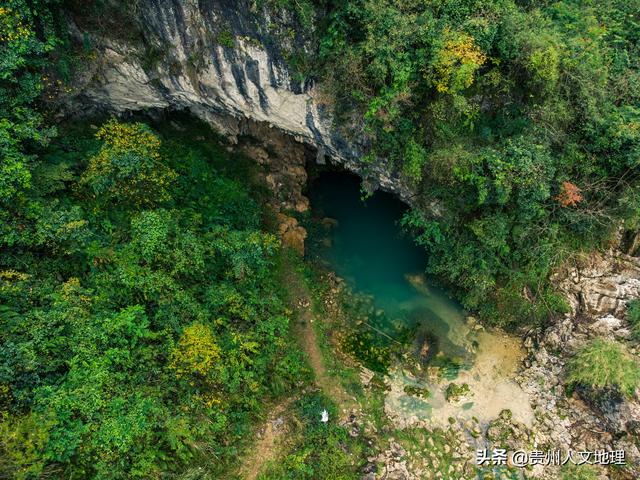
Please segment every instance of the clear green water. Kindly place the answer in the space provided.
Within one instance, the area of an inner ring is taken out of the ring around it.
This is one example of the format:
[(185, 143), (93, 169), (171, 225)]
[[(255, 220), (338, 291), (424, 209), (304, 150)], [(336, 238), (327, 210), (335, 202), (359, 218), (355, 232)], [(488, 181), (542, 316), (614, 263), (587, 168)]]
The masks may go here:
[(465, 316), (461, 307), (422, 275), (427, 261), (424, 250), (417, 246), (402, 230), (398, 223), (407, 207), (389, 193), (377, 192), (364, 202), (361, 198), (360, 178), (346, 173), (322, 173), (311, 185), (309, 193), (313, 215), (319, 219), (327, 217), (338, 221), (332, 228), (311, 232), (311, 244), (317, 247), (311, 249), (356, 292), (372, 295), (375, 308), (384, 310), (384, 315), (376, 317), (380, 328), (388, 332), (394, 332), (393, 325), (401, 325), (416, 331), (416, 336), (427, 334), (437, 340), (434, 346), (448, 356), (467, 357), (468, 352), (465, 343), (468, 331), (464, 320)]

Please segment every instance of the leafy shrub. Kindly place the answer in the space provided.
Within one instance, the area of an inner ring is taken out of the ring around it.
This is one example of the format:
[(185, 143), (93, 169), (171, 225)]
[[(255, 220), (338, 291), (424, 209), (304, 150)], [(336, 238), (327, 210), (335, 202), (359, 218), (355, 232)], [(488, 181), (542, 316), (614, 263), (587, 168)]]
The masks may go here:
[(590, 387), (595, 389), (614, 388), (631, 397), (640, 383), (640, 367), (635, 359), (630, 355), (625, 347), (617, 342), (598, 338), (591, 341), (577, 351), (567, 366), (567, 379), (570, 384), (578, 384)]
[(153, 206), (170, 198), (169, 187), (176, 177), (176, 173), (164, 164), (160, 154), (160, 140), (147, 126), (141, 123), (124, 124), (112, 119), (103, 125), (95, 136), (104, 142), (98, 154), (90, 159), (88, 168), (82, 178), (82, 182), (90, 187), (96, 200), (101, 204), (118, 203), (132, 205), (136, 207)]
[(233, 34), (228, 30), (223, 30), (218, 34), (217, 38), (217, 42), (221, 45), (228, 48), (233, 48), (235, 44), (235, 40)]
[(24, 417), (6, 418), (0, 412), (0, 478), (14, 478), (18, 480), (24, 480), (32, 478), (40, 478), (47, 475), (45, 467), (45, 462), (41, 454), (48, 440), (48, 432), (49, 422), (34, 413)]
[(45, 146), (55, 134), (55, 129), (45, 127), (42, 114), (32, 105), (45, 89), (44, 69), (47, 65), (46, 56), (54, 49), (58, 39), (53, 30), (53, 23), (49, 6), (51, 2), (44, 0), (29, 2), (22, 0), (16, 0), (4, 3), (0, 8), (0, 156), (0, 202), (7, 213), (12, 209), (12, 203), (30, 186), (31, 172), (34, 158), (27, 149), (37, 146)]
[(628, 320), (631, 326), (632, 333), (636, 339), (640, 339), (640, 302), (639, 298), (629, 302), (628, 309)]
[(179, 340), (178, 347), (172, 353), (169, 367), (174, 370), (178, 378), (190, 376), (204, 378), (216, 377), (220, 374), (215, 370), (220, 370), (221, 351), (215, 340), (213, 333), (210, 328), (205, 325), (199, 323), (195, 323), (183, 329), (185, 330)]
[(477, 46), (473, 37), (463, 32), (454, 32), (446, 26), (443, 33), (443, 45), (437, 50), (433, 63), (435, 77), (433, 81), (437, 91), (444, 93), (457, 93), (471, 86), (476, 72), (485, 62), (486, 56)]

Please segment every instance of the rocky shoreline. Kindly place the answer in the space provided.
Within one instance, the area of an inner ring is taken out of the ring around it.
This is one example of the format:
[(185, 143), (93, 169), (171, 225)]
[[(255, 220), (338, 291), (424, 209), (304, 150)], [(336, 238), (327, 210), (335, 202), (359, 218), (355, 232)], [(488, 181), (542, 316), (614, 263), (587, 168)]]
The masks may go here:
[[(566, 450), (625, 450), (627, 467), (619, 470), (616, 478), (640, 479), (640, 391), (631, 400), (614, 394), (595, 403), (587, 393), (577, 390), (570, 396), (565, 395), (564, 371), (567, 361), (577, 349), (593, 338), (604, 337), (629, 343), (630, 350), (638, 356), (639, 350), (637, 343), (630, 342), (630, 333), (626, 318), (626, 306), (629, 301), (640, 297), (640, 259), (613, 249), (603, 254), (593, 253), (572, 267), (558, 273), (554, 280), (569, 302), (572, 311), (542, 331), (527, 337), (524, 343), (529, 353), (519, 376), (519, 382), (529, 395), (536, 410), (536, 439), (538, 443)], [(546, 473), (541, 478), (555, 478)]]
[[(565, 366), (576, 350), (592, 338), (605, 337), (628, 343), (632, 352), (638, 355), (638, 345), (632, 342), (625, 316), (626, 302), (639, 297), (640, 260), (613, 249), (603, 254), (592, 254), (574, 267), (558, 274), (555, 280), (575, 308), (542, 331), (531, 332), (523, 341), (525, 355), (513, 377), (524, 393), (533, 411), (533, 420), (526, 425), (506, 409), (492, 419), (449, 417), (448, 422), (434, 424), (432, 419), (397, 410), (398, 401), (385, 402), (384, 415), (397, 432), (438, 432), (446, 438), (446, 447), (434, 448), (428, 444), (417, 450), (408, 449), (392, 437), (384, 450), (378, 452), (369, 459), (371, 465), (378, 464), (378, 470), (363, 471), (363, 480), (416, 480), (422, 478), (447, 479), (471, 479), (475, 473), (475, 456), (478, 449), (504, 448), (508, 450), (578, 452), (603, 450), (607, 451), (624, 450), (626, 466), (596, 467), (600, 479), (635, 480), (640, 476), (640, 453), (638, 446), (640, 419), (640, 403), (638, 393), (630, 400), (614, 394), (597, 403), (590, 399), (588, 393), (577, 389), (569, 396), (565, 379)], [(524, 478), (555, 480), (561, 478), (561, 467), (541, 464), (522, 469), (513, 469)], [(384, 398), (408, 397), (391, 375), (383, 379)], [(362, 367), (359, 381), (366, 390), (380, 388), (375, 379), (378, 375)], [(361, 426), (367, 435), (375, 436), (380, 433), (365, 422)], [(405, 372), (409, 364), (401, 363), (396, 367)], [(336, 292), (343, 288), (345, 283), (338, 280)], [(587, 305), (599, 305), (597, 309), (584, 310)], [(444, 464), (448, 473), (441, 473)]]

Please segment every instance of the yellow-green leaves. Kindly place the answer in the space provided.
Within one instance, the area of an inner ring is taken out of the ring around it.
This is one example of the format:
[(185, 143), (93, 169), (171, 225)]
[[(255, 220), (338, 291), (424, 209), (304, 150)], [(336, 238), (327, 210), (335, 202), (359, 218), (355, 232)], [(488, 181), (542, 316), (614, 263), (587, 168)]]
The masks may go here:
[(100, 203), (112, 202), (119, 203), (127, 203), (139, 208), (149, 207), (170, 199), (169, 187), (178, 175), (172, 169), (165, 165), (160, 154), (160, 140), (147, 126), (141, 123), (124, 124), (112, 119), (103, 125), (95, 136), (104, 142), (99, 152), (90, 159), (89, 165), (80, 182), (89, 186), (95, 199)]
[[(48, 440), (48, 429), (50, 425), (50, 421), (37, 414), (33, 413), (23, 416), (11, 418), (0, 413), (0, 478), (13, 478), (17, 480), (24, 480), (32, 478), (42, 478), (45, 468), (45, 463), (42, 454)], [(0, 384), (0, 395), (3, 388)]]
[(473, 38), (469, 34), (452, 30), (447, 27), (443, 32), (443, 40), (442, 45), (436, 53), (433, 65), (434, 76), (432, 81), (438, 92), (455, 94), (469, 87), (473, 84), (475, 74), (486, 61), (486, 56), (476, 44)]
[(0, 7), (0, 42), (13, 43), (27, 40), (35, 34), (30, 26), (19, 13), (10, 8), (4, 7)]
[(178, 378), (191, 377), (213, 380), (221, 370), (221, 350), (216, 341), (211, 330), (208, 326), (201, 323), (195, 323), (185, 328), (176, 348), (172, 351), (170, 367), (175, 373)]

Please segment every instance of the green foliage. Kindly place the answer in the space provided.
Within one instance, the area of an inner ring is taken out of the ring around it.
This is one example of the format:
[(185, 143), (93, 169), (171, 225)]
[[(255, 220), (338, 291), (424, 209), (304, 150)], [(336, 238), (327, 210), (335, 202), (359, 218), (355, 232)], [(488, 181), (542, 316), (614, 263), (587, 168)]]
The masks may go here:
[(218, 34), (217, 38), (217, 42), (221, 45), (228, 48), (233, 48), (235, 44), (235, 40), (232, 34), (229, 30), (223, 30)]
[(347, 353), (358, 359), (364, 365), (371, 370), (385, 374), (390, 366), (392, 358), (390, 347), (378, 333), (368, 328), (362, 328), (347, 331), (341, 341), (341, 348)]
[(567, 366), (567, 381), (571, 384), (578, 384), (590, 387), (595, 389), (614, 388), (629, 396), (633, 395), (635, 390), (640, 384), (640, 366), (623, 345), (617, 342), (598, 338), (593, 340), (577, 351)]
[[(32, 477), (54, 471), (65, 478), (147, 478), (179, 473), (189, 465), (200, 464), (215, 476), (232, 466), (236, 447), (268, 396), (281, 395), (306, 376), (300, 352), (288, 341), (289, 319), (273, 269), (280, 245), (273, 235), (260, 231), (260, 210), (242, 158), (232, 160), (215, 138), (196, 123), (188, 126), (192, 136), (209, 135), (200, 141), (175, 133), (167, 143), (143, 123), (124, 124), (109, 120), (96, 137), (81, 129), (69, 129), (53, 142), (32, 175), (28, 208), (17, 221), (26, 222), (18, 236), (2, 238), (7, 248), (0, 265), (0, 396), (1, 430), (16, 433), (3, 438), (1, 470), (5, 476)], [(86, 199), (80, 186), (89, 186), (105, 198)], [(123, 166), (128, 155), (141, 165), (129, 171)]]
[(475, 74), (485, 62), (486, 58), (480, 49), (475, 44), (474, 38), (463, 32), (453, 32), (446, 26), (443, 32), (442, 44), (437, 47), (432, 63), (432, 80), (437, 91), (443, 93), (456, 94), (470, 87), (473, 83)]
[(0, 272), (0, 476), (10, 478), (151, 478), (178, 474), (196, 464), (218, 477), (232, 465), (237, 446), (268, 397), (285, 393), (307, 375), (299, 352), (288, 340), (289, 320), (272, 267), (280, 247), (274, 236), (261, 231), (260, 189), (248, 184), (247, 160), (229, 154), (209, 130), (191, 121), (185, 134), (171, 130), (167, 141), (144, 124), (108, 120), (93, 136), (82, 127), (62, 125), (62, 134), (54, 139), (55, 130), (45, 127), (38, 103), (52, 80), (47, 77), (58, 40), (54, 33), (54, 2), (10, 0), (0, 8), (0, 148), (0, 243), (3, 249)]
[[(414, 231), (430, 255), (429, 271), (439, 276), (458, 292), (466, 308), (479, 311), (486, 321), (506, 325), (539, 322), (567, 307), (547, 282), (550, 272), (578, 250), (593, 248), (605, 242), (620, 223), (635, 229), (638, 222), (638, 181), (640, 177), (638, 122), (640, 90), (636, 24), (625, 19), (634, 17), (634, 7), (624, 2), (588, 2), (569, 0), (536, 4), (508, 1), (429, 1), (364, 0), (334, 3), (320, 46), (325, 91), (330, 94), (343, 121), (363, 116), (370, 149), (365, 158), (382, 160), (415, 185), (414, 209), (405, 220), (405, 226)], [(572, 202), (565, 202), (565, 185), (572, 185)]]
[[(22, 0), (9, 0), (0, 7), (0, 157), (2, 161), (0, 168), (0, 200), (4, 209), (12, 204), (25, 188), (30, 185), (30, 168), (33, 158), (24, 149), (25, 144), (46, 145), (54, 131), (43, 126), (42, 115), (33, 108), (32, 104), (44, 90), (43, 70), (46, 65), (46, 56), (56, 45), (57, 39), (53, 31), (52, 18), (48, 9), (50, 4), (57, 3), (46, 1), (27, 2)], [(39, 36), (38, 29), (42, 32)]]
[(632, 334), (638, 339), (640, 339), (640, 300), (636, 299), (628, 303), (628, 319), (631, 326)]
[(447, 387), (445, 391), (445, 398), (450, 402), (456, 402), (462, 397), (466, 396), (471, 393), (469, 385), (466, 383), (460, 384), (450, 383)]
[(221, 359), (221, 351), (215, 340), (212, 330), (207, 326), (200, 323), (194, 323), (184, 329), (177, 348), (171, 354), (172, 359), (169, 367), (175, 371), (178, 378), (189, 376), (196, 376), (213, 380), (215, 382), (219, 374)]
[(405, 173), (411, 178), (415, 180), (420, 180), (422, 176), (422, 171), (426, 161), (426, 153), (423, 147), (417, 143), (412, 139), (410, 139), (405, 148), (403, 160), (404, 162), (403, 168)]
[(258, 7), (266, 6), (271, 10), (275, 12), (281, 11), (294, 13), (293, 14), (302, 28), (308, 30), (314, 27), (313, 21), (316, 15), (316, 9), (315, 4), (318, 3), (322, 5), (324, 1), (308, 0), (252, 0), (252, 3)]
[[(291, 445), (289, 454), (285, 458), (267, 466), (264, 473), (259, 476), (260, 480), (328, 479), (348, 480), (360, 478), (357, 464), (354, 464), (353, 458), (358, 458), (362, 448), (357, 441), (351, 438), (346, 428), (337, 425), (336, 420), (339, 416), (339, 412), (327, 398), (320, 394), (311, 394), (303, 397), (297, 403), (297, 416), (299, 420), (299, 432), (294, 432), (297, 438), (295, 443)], [(329, 414), (329, 422), (325, 423), (321, 422), (321, 412), (326, 409)]]
[(0, 475), (5, 478), (14, 478), (20, 480), (40, 477), (45, 471), (44, 462), (40, 455), (48, 440), (48, 430), (49, 422), (34, 413), (23, 417), (13, 418), (0, 418)]
[(394, 357), (399, 354), (399, 350), (412, 335), (411, 330), (405, 326), (392, 323), (386, 317), (384, 313), (380, 311), (376, 312), (371, 297), (364, 296), (345, 290), (340, 300), (341, 306), (347, 317), (354, 321), (338, 325), (337, 339), (342, 351), (351, 356), (370, 370), (383, 374), (387, 373)]
[(561, 480), (597, 480), (599, 477), (598, 472), (592, 466), (588, 465), (567, 465), (562, 468), (561, 475), (562, 475)]
[[(6, 0), (0, 8), (0, 333), (0, 477), (153, 478), (181, 475), (186, 467), (202, 468), (217, 478), (234, 463), (237, 447), (266, 398), (288, 392), (307, 375), (298, 351), (288, 339), (289, 318), (274, 271), (279, 245), (274, 236), (261, 230), (260, 194), (244, 159), (228, 154), (214, 136), (197, 124), (181, 133), (162, 125), (156, 133), (145, 124), (107, 121), (96, 134), (62, 125), (60, 136), (45, 124), (42, 103), (50, 98), (54, 57), (62, 55), (55, 0)], [(540, 322), (567, 307), (546, 281), (551, 271), (575, 251), (599, 245), (621, 224), (631, 231), (640, 225), (640, 87), (637, 3), (569, 0), (556, 2), (359, 0), (330, 3), (320, 48), (321, 74), (342, 118), (361, 115), (371, 147), (367, 160), (383, 159), (415, 186), (417, 207), (403, 220), (430, 254), (429, 269), (460, 292), (464, 305), (496, 323)], [(294, 451), (280, 464), (269, 467), (268, 478), (357, 478), (358, 441), (350, 441), (346, 429), (317, 421), (322, 407), (337, 415), (324, 397), (311, 395), (298, 402), (300, 429)], [(620, 344), (596, 339), (579, 351), (568, 366), (568, 382), (598, 389), (614, 387), (630, 395), (639, 383), (638, 365)], [(130, 41), (137, 36), (132, 4), (98, 0), (91, 2), (65, 2), (79, 26)], [(365, 324), (344, 342), (384, 370), (389, 348), (366, 337)], [(295, 10), (295, 25), (311, 26), (318, 6), (308, 1), (268, 0), (267, 7)], [(281, 33), (290, 45), (316, 34), (310, 27), (301, 33), (288, 26)], [(637, 302), (630, 305), (629, 320), (638, 334)], [(69, 76), (69, 67), (61, 57), (58, 67), (60, 77)], [(283, 52), (291, 63), (310, 63), (290, 52)], [(222, 32), (218, 41), (231, 47), (234, 39)], [(571, 202), (564, 201), (568, 185), (572, 186)], [(85, 54), (93, 48), (85, 35)]]
[(99, 204), (125, 203), (138, 207), (152, 206), (169, 199), (169, 186), (176, 176), (175, 172), (165, 165), (160, 154), (160, 140), (142, 123), (123, 124), (113, 119), (103, 125), (95, 136), (104, 142), (99, 152), (90, 159), (88, 168), (82, 178), (81, 183), (88, 185)]

